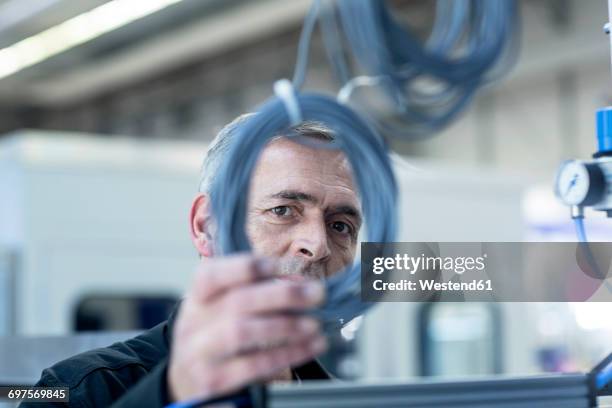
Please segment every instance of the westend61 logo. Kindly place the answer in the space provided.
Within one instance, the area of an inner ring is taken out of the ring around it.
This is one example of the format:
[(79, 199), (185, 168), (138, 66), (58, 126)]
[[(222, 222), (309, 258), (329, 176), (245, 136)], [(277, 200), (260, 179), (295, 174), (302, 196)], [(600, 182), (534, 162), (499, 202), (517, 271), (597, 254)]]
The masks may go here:
[(460, 275), (467, 271), (483, 271), (486, 267), (485, 261), (487, 257), (486, 253), (481, 256), (475, 257), (466, 256), (456, 257), (426, 256), (424, 253), (416, 257), (405, 254), (396, 254), (395, 257), (377, 257), (373, 259), (372, 273), (379, 275), (387, 271), (406, 271), (413, 276), (418, 270), (453, 272)]

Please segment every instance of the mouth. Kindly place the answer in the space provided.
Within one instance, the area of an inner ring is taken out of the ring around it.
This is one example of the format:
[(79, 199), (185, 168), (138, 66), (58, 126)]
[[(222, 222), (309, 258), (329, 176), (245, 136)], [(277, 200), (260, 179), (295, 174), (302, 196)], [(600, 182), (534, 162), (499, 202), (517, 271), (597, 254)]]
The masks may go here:
[(286, 275), (282, 275), (278, 277), (279, 280), (283, 280), (287, 281), (296, 282), (300, 283), (309, 280), (306, 276), (299, 274), (288, 274)]

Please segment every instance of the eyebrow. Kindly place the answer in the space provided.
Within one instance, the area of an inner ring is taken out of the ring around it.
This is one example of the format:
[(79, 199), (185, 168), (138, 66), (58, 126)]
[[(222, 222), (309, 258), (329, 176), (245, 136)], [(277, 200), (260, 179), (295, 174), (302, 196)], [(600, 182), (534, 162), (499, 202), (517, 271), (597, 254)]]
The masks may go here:
[(355, 218), (356, 223), (358, 229), (362, 223), (362, 218), (361, 214), (354, 206), (350, 205), (339, 205), (341, 206), (334, 207), (330, 210), (328, 215), (343, 214)]
[(283, 199), (299, 201), (303, 201), (310, 202), (315, 204), (319, 201), (313, 195), (298, 191), (294, 190), (284, 190), (277, 193), (270, 195), (269, 198)]
[[(310, 194), (295, 190), (284, 190), (277, 193), (270, 195), (269, 198), (283, 199), (308, 202), (314, 204), (318, 204), (318, 199), (314, 196)], [(362, 216), (359, 210), (354, 206), (350, 204), (343, 204), (330, 208), (327, 215), (343, 214), (355, 218), (359, 227), (362, 223)]]

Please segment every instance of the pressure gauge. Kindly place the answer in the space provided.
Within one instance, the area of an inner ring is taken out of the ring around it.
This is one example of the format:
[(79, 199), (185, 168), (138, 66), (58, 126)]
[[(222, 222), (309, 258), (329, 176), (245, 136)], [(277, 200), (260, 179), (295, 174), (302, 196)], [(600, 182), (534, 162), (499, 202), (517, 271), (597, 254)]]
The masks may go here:
[(593, 205), (600, 201), (604, 198), (605, 186), (605, 178), (602, 170), (598, 164), (594, 163), (588, 163), (576, 160), (564, 162), (559, 169), (557, 175), (555, 188), (556, 194), (565, 204), (575, 206)]

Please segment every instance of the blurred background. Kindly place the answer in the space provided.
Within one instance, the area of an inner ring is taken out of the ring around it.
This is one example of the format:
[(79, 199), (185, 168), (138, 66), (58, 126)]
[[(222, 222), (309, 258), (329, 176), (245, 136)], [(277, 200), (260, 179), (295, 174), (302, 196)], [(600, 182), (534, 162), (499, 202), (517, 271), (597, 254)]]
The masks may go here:
[[(189, 283), (198, 258), (188, 235), (188, 211), (198, 185), (201, 160), (216, 131), (238, 114), (251, 110), (271, 95), (274, 80), (292, 75), (301, 23), (310, 5), (310, 0), (34, 0), (0, 0), (0, 336), (69, 336), (78, 332), (143, 330), (165, 319)], [(391, 142), (402, 193), (400, 240), (427, 241), (575, 241), (568, 209), (556, 202), (551, 188), (555, 172), (562, 159), (589, 157), (595, 150), (595, 109), (612, 104), (609, 40), (601, 28), (608, 17), (605, 0), (521, 0), (522, 45), (516, 66), (504, 80), (482, 90), (464, 115), (445, 131), (424, 141)], [(330, 370), (343, 377), (457, 376), (508, 373), (514, 374), (586, 370), (612, 350), (612, 307), (608, 304), (395, 304), (384, 304), (343, 331), (345, 343), (325, 358)], [(339, 88), (330, 71), (319, 35), (315, 35), (305, 89), (336, 93)], [(395, 8), (418, 33), (428, 33), (436, 2), (426, 0), (394, 1)], [(612, 239), (612, 222), (594, 216), (586, 220), (590, 239), (605, 241)]]

